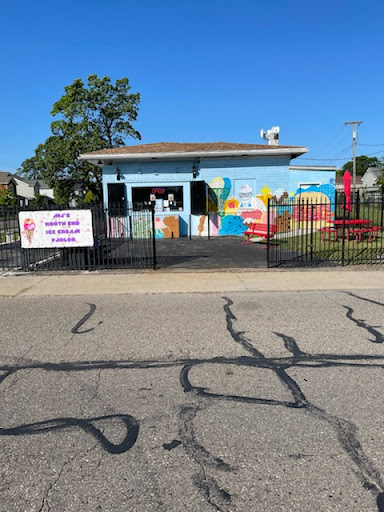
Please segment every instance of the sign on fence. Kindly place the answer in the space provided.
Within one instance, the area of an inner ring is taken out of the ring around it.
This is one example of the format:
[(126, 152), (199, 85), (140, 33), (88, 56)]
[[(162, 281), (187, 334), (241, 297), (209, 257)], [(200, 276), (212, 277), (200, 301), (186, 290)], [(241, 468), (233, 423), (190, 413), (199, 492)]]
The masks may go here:
[(21, 237), (21, 245), (23, 249), (52, 248), (83, 247), (93, 247), (94, 243), (92, 220), (92, 214), (91, 210), (46, 210), (42, 211), (25, 211), (19, 212), (19, 221)]

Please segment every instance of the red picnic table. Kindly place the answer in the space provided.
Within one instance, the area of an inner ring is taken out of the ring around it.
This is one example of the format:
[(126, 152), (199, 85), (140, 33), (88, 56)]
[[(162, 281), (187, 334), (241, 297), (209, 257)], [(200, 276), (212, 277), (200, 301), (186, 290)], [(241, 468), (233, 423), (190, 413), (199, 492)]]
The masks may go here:
[[(364, 234), (368, 235), (368, 241), (372, 241), (376, 239), (377, 234), (382, 228), (379, 226), (372, 226), (372, 220), (368, 219), (339, 219), (333, 221), (333, 226), (328, 227), (324, 227), (320, 229), (322, 240), (325, 241), (325, 235), (328, 234), (328, 241), (336, 241), (341, 233), (342, 236), (345, 227), (345, 236), (347, 241), (349, 241), (351, 235), (355, 237), (355, 242), (357, 243), (361, 241)], [(333, 234), (334, 238), (330, 239)]]

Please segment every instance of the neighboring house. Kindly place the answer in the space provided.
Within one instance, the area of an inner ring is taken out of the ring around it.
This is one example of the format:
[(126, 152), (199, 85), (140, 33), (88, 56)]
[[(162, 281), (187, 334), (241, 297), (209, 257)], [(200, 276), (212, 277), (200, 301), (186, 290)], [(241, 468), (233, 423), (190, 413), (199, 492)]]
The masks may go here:
[(19, 206), (27, 206), (35, 197), (35, 180), (29, 180), (16, 175), (15, 174), (14, 178), (16, 185), (16, 193), (18, 201)]
[(48, 186), (43, 180), (39, 179), (28, 179), (15, 175), (13, 177), (16, 184), (16, 193), (19, 206), (28, 206), (29, 203), (34, 200), (37, 194), (47, 197), (49, 201), (53, 200), (53, 189)]
[(383, 174), (383, 170), (376, 167), (369, 167), (364, 174), (362, 178), (363, 184), (364, 189), (371, 189), (373, 188), (377, 190), (378, 189), (377, 182), (378, 178)]
[[(337, 176), (336, 179), (336, 191), (338, 192), (342, 192), (344, 189), (344, 183), (343, 176)], [(357, 192), (357, 190), (361, 191), (363, 187), (363, 185), (362, 176), (358, 175), (356, 175), (356, 185), (355, 189)]]
[(0, 189), (5, 189), (9, 190), (14, 194), (16, 195), (16, 184), (14, 180), (14, 176), (10, 173), (1, 171), (0, 174)]
[(35, 191), (37, 188), (37, 194), (47, 197), (48, 199), (53, 201), (54, 197), (54, 190), (53, 188), (48, 186), (48, 185), (44, 180), (40, 179), (39, 178), (36, 182), (35, 187)]
[(334, 198), (336, 168), (296, 166), (290, 166), (291, 160), (307, 152), (307, 147), (254, 144), (221, 143), (155, 143), (103, 150), (81, 155), (80, 159), (102, 167), (104, 200), (108, 207), (125, 206), (128, 202), (145, 206), (151, 205), (155, 206), (155, 228), (157, 237), (200, 235), (225, 235), (242, 235), (251, 222), (266, 225), (268, 198), (280, 204), (285, 200), (299, 195), (303, 199), (311, 197), (330, 203)]

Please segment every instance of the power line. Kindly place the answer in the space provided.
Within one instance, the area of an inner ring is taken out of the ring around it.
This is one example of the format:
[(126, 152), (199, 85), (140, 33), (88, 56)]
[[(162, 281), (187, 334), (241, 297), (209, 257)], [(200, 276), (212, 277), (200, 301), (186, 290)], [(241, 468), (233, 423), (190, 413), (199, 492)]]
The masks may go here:
[(382, 153), (384, 153), (384, 150), (382, 150), (380, 151), (366, 155), (364, 156), (372, 156)]
[(344, 161), (347, 159), (345, 158), (332, 158), (328, 159), (310, 158), (301, 158), (300, 156), (300, 160), (317, 161), (323, 162), (328, 161)]
[[(345, 158), (331, 158), (327, 159), (311, 158), (301, 158), (300, 156), (300, 160), (315, 161), (321, 161), (319, 162), (328, 161), (345, 161)], [(384, 152), (384, 150), (365, 155), (359, 155), (362, 156), (374, 156)], [(360, 156), (356, 157), (359, 158), (359, 157)]]
[(384, 146), (384, 144), (365, 144), (357, 143), (357, 145), (362, 146)]
[(352, 145), (350, 143), (349, 145), (336, 153), (329, 158), (313, 158), (303, 159), (306, 160), (315, 160), (321, 162), (325, 162), (342, 160), (345, 161), (346, 157), (340, 158), (334, 158), (341, 154), (350, 149)]
[[(327, 150), (330, 151), (331, 149), (336, 147), (342, 143), (350, 136), (344, 134), (340, 139), (339, 137), (336, 143), (335, 141), (336, 137), (334, 137), (321, 149), (316, 153), (315, 154), (316, 157), (318, 157)], [(341, 133), (339, 132), (337, 136)], [(343, 131), (344, 133), (344, 128)]]

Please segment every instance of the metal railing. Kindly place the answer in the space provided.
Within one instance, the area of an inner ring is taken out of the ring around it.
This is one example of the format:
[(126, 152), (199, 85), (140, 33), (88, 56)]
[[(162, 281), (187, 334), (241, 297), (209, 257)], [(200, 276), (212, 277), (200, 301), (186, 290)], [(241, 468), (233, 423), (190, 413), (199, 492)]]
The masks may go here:
[[(16, 270), (27, 271), (48, 270), (52, 271), (69, 270), (82, 270), (117, 269), (156, 268), (156, 252), (154, 222), (154, 213), (152, 209), (135, 208), (131, 203), (123, 207), (106, 208), (102, 205), (93, 206), (83, 209), (90, 209), (92, 213), (93, 235), (94, 243), (93, 247), (37, 248), (25, 249), (21, 247), (21, 236), (18, 217), (20, 211), (29, 211), (44, 210), (48, 208), (6, 208), (0, 209), (0, 270)], [(76, 208), (52, 206), (50, 210), (76, 209)]]
[(318, 201), (314, 199), (302, 200), (299, 196), (280, 203), (275, 203), (270, 200), (268, 207), (268, 221), (275, 224), (277, 228), (277, 234), (268, 241), (267, 256), (269, 267), (284, 266), (348, 265), (359, 264), (376, 264), (384, 262), (384, 195), (367, 200), (361, 199), (357, 192), (349, 201), (342, 193), (335, 196), (334, 201)]

